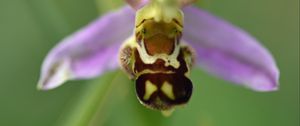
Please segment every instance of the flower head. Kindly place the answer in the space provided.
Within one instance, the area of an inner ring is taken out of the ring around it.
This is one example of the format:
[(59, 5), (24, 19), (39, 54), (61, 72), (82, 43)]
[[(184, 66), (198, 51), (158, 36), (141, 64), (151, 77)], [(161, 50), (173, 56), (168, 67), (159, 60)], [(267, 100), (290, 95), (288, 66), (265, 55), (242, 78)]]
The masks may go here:
[[(138, 96), (142, 103), (154, 108), (169, 109), (165, 104), (179, 104), (187, 102), (191, 94), (192, 87), (191, 82), (188, 78), (189, 72), (194, 62), (194, 67), (199, 67), (213, 75), (221, 78), (257, 91), (273, 91), (278, 89), (279, 71), (274, 60), (269, 52), (254, 38), (239, 28), (198, 8), (191, 6), (187, 6), (195, 0), (179, 0), (179, 2), (173, 2), (176, 0), (153, 0), (151, 3), (146, 0), (126, 0), (131, 7), (125, 6), (117, 11), (106, 14), (63, 40), (49, 52), (43, 63), (38, 88), (44, 90), (52, 89), (59, 86), (69, 80), (87, 79), (99, 76), (107, 71), (119, 68), (118, 61), (119, 50), (121, 47), (120, 56), (121, 66), (129, 75), (132, 79), (136, 79), (138, 88), (140, 87), (148, 90), (137, 90)], [(162, 90), (164, 97), (158, 93), (154, 99), (155, 103), (147, 103), (147, 100), (158, 90)], [(143, 65), (133, 65), (142, 60)], [(154, 82), (162, 83), (159, 87), (155, 86)], [(182, 86), (176, 82), (186, 83), (188, 85)], [(179, 75), (181, 69), (187, 70)], [(139, 55), (138, 59), (130, 54)], [(137, 48), (135, 54), (132, 48)], [(184, 95), (176, 94), (176, 92), (183, 93)], [(151, 77), (153, 81), (146, 81)], [(164, 78), (164, 81), (156, 78)], [(144, 68), (149, 68), (146, 72)], [(148, 75), (149, 73), (158, 75)], [(138, 26), (142, 23), (142, 27)], [(162, 82), (170, 82), (165, 84)]]

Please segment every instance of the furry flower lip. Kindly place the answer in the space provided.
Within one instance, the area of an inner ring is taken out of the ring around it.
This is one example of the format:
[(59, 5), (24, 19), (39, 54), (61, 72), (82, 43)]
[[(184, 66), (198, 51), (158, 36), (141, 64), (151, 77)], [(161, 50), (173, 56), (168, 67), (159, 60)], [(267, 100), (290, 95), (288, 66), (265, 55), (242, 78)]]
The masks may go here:
[(278, 89), (279, 83), (279, 71), (275, 62), (268, 50), (261, 45), (257, 40), (247, 33), (239, 28), (198, 8), (192, 6), (191, 3), (195, 0), (125, 0), (131, 6), (125, 6), (116, 11), (108, 13), (97, 19), (73, 34), (65, 38), (48, 53), (42, 65), (41, 73), (38, 85), (38, 89), (47, 90), (55, 88), (70, 80), (87, 79), (97, 77), (108, 71), (117, 69), (121, 67), (135, 83), (137, 96), (141, 103), (147, 107), (163, 111), (170, 110), (176, 106), (186, 104), (191, 97), (193, 88), (192, 82), (189, 77), (191, 68), (199, 67), (203, 70), (220, 78), (256, 91), (274, 91)]
[(192, 66), (192, 62), (194, 58), (192, 53), (193, 51), (187, 46), (182, 43), (181, 40), (183, 29), (184, 16), (176, 1), (164, 0), (166, 1), (152, 1), (136, 12), (135, 28), (133, 36), (126, 41), (124, 43), (121, 48), (119, 57), (121, 66), (130, 77), (135, 80), (136, 90), (138, 98), (142, 104), (149, 108), (164, 111), (171, 110), (176, 106), (186, 104), (189, 100), (192, 94), (193, 87), (192, 82), (189, 78), (189, 72)]

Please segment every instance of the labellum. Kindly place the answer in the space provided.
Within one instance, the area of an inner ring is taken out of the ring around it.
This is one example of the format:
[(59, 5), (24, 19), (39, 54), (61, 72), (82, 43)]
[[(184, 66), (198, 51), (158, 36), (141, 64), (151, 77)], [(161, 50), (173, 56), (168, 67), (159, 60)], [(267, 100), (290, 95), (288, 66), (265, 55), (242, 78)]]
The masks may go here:
[(135, 33), (133, 36), (126, 40), (121, 49), (119, 55), (120, 63), (124, 70), (129, 76), (130, 78), (135, 80), (136, 93), (139, 100), (142, 104), (149, 108), (162, 111), (167, 111), (171, 110), (176, 106), (186, 104), (189, 100), (192, 94), (193, 85), (189, 77), (189, 72), (193, 62), (193, 54), (191, 48), (181, 42), (181, 39), (183, 27), (183, 14), (178, 5), (175, 1), (169, 0), (163, 1), (154, 0), (136, 12)]

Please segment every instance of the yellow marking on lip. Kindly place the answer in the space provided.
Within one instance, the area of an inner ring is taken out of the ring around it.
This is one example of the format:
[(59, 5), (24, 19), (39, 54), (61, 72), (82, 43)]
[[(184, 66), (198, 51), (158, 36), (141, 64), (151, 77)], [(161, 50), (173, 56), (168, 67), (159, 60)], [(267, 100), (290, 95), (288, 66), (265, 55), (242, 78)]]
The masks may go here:
[(164, 82), (161, 88), (161, 89), (165, 95), (167, 95), (170, 99), (174, 100), (175, 98), (173, 91), (173, 87), (170, 83), (166, 82)]
[(175, 109), (173, 108), (167, 110), (163, 110), (160, 112), (164, 115), (163, 116), (167, 117), (171, 116)]
[(136, 74), (136, 76), (139, 76), (145, 74), (153, 74), (160, 73), (169, 74), (173, 74), (176, 72), (172, 71), (155, 71), (150, 69), (146, 69)]
[(145, 93), (143, 98), (144, 100), (148, 100), (151, 96), (157, 89), (156, 85), (155, 85), (149, 81), (147, 80), (145, 84)]
[(177, 69), (178, 67), (179, 69), (180, 64), (178, 60), (177, 61), (177, 57), (179, 54), (180, 50), (180, 46), (176, 45), (175, 44), (175, 48), (172, 54), (168, 55), (169, 54), (157, 54), (153, 56), (148, 55), (146, 49), (145, 50), (145, 45), (143, 41), (141, 42), (141, 46), (138, 46), (136, 47), (140, 55), (141, 60), (146, 64), (153, 64), (157, 59), (161, 59), (165, 61), (166, 64), (164, 65), (168, 66), (172, 66)]

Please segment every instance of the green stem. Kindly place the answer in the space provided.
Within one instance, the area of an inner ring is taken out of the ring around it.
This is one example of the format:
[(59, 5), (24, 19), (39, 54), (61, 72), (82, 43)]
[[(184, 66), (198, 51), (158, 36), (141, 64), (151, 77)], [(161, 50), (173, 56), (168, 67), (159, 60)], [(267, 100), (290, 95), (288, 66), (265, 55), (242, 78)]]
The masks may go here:
[(61, 118), (59, 120), (58, 125), (61, 126), (87, 126), (99, 108), (104, 103), (102, 103), (109, 90), (112, 85), (112, 83), (111, 83), (117, 75), (115, 73), (113, 74), (106, 75), (100, 78), (89, 84), (87, 84), (85, 88), (75, 97), (76, 101), (67, 106), (71, 106), (71, 108), (68, 108), (67, 112), (62, 114)]

